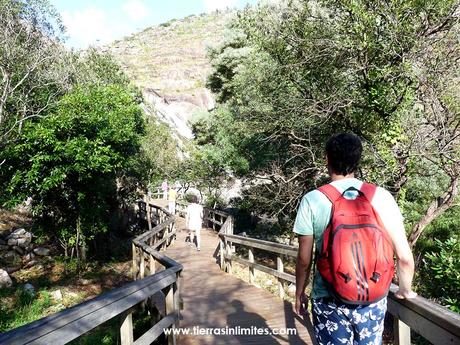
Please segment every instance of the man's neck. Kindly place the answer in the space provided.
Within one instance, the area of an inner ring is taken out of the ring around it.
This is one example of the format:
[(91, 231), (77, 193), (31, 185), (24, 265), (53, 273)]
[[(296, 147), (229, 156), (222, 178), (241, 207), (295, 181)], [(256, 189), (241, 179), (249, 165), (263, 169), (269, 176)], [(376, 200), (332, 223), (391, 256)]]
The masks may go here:
[(336, 181), (348, 178), (354, 178), (354, 173), (353, 173), (346, 175), (341, 175), (334, 173), (333, 172), (330, 176), (332, 181)]

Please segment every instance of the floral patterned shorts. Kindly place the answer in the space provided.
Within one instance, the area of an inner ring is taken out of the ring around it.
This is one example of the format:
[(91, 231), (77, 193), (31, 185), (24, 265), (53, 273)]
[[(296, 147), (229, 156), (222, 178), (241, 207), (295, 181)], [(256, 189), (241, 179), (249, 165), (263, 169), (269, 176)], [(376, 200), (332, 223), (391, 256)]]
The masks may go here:
[(313, 322), (316, 339), (319, 345), (334, 345), (338, 344), (357, 345), (381, 345), (384, 325), (384, 319), (387, 307), (387, 299), (385, 298), (375, 303), (365, 306), (344, 304), (328, 299), (320, 299), (312, 300), (312, 310)]

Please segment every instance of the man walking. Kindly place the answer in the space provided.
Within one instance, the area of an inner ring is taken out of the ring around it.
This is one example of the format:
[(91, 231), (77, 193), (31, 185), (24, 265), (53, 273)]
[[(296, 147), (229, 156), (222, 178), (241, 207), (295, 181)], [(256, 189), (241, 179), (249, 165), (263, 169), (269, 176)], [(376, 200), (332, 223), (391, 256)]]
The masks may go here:
[(168, 211), (173, 215), (175, 215), (176, 201), (177, 196), (177, 192), (175, 186), (173, 186), (169, 188), (168, 197)]
[(192, 194), (190, 203), (187, 207), (186, 214), (186, 227), (189, 231), (190, 244), (193, 245), (194, 239), (194, 234), (196, 237), (196, 247), (199, 252), (201, 249), (201, 231), (203, 219), (204, 212), (203, 207), (198, 202), (198, 197)]
[(362, 145), (358, 136), (348, 133), (340, 133), (331, 137), (326, 144), (327, 166), (331, 179), (331, 183), (310, 192), (304, 196), (299, 207), (293, 231), (299, 235), (299, 248), (296, 267), (296, 294), (295, 311), (299, 314), (305, 314), (307, 306), (307, 299), (304, 291), (310, 275), (313, 252), (313, 243), (315, 243), (315, 262), (312, 293), (312, 313), (315, 336), (319, 345), (340, 344), (360, 345), (365, 344), (381, 345), (384, 319), (387, 306), (386, 294), (393, 275), (393, 250), (396, 256), (399, 282), (398, 298), (412, 298), (416, 296), (411, 287), (414, 271), (413, 257), (407, 241), (401, 213), (392, 195), (384, 189), (361, 181), (354, 177), (362, 152)]

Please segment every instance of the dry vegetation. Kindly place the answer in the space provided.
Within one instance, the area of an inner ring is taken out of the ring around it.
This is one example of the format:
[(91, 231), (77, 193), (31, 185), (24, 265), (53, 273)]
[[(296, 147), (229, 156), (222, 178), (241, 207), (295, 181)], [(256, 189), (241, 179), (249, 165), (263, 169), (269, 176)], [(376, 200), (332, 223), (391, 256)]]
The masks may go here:
[(210, 71), (210, 64), (206, 54), (206, 47), (214, 45), (220, 42), (223, 36), (225, 24), (230, 17), (231, 13), (215, 13), (211, 14), (193, 15), (180, 20), (172, 20), (166, 23), (155, 26), (116, 42), (107, 48), (122, 64), (128, 74), (141, 89), (153, 89), (163, 95), (167, 95), (172, 97), (185, 94), (193, 95), (203, 90), (206, 77)]

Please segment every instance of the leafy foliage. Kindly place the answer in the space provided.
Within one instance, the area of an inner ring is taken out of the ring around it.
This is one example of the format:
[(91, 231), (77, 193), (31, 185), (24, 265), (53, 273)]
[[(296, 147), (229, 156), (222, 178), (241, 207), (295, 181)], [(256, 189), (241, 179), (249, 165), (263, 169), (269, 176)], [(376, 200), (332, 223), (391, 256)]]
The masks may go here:
[[(223, 121), (216, 111), (210, 121), (215, 132), (218, 127), (230, 128), (237, 127), (243, 130), (222, 132), (223, 139), (198, 137), (199, 142), (220, 150), (221, 141), (232, 143), (237, 160), (246, 161), (249, 181), (254, 185), (245, 191), (246, 203), (256, 210), (267, 214), (286, 224), (288, 230), (300, 199), (307, 191), (325, 182), (326, 174), (323, 145), (331, 134), (341, 131), (351, 131), (364, 138), (366, 154), (360, 173), (361, 177), (388, 188), (396, 195), (406, 193), (404, 188), (410, 177), (425, 174), (428, 170), (441, 169), (438, 179), (443, 187), (450, 172), (442, 168), (448, 165), (436, 164), (446, 155), (435, 145), (438, 140), (428, 113), (420, 111), (431, 97), (420, 90), (431, 88), (437, 97), (447, 97), (454, 84), (456, 53), (452, 53), (443, 63), (444, 67), (440, 74), (436, 63), (429, 65), (427, 61), (437, 61), (447, 46), (459, 46), (448, 37), (457, 33), (456, 19), (452, 16), (457, 6), (455, 1), (438, 2), (434, 4), (416, 1), (378, 1), (371, 4), (366, 1), (321, 1), (317, 2), (288, 1), (278, 4), (260, 5), (254, 9), (249, 8), (241, 12), (231, 26), (234, 34), (210, 53), (213, 69), (208, 84), (222, 102), (228, 114)], [(453, 133), (457, 133), (454, 119), (457, 100), (449, 96), (449, 106), (442, 116), (446, 120), (436, 128), (451, 127)], [(458, 146), (456, 134), (444, 140)], [(437, 44), (436, 50), (427, 50), (428, 44)], [(442, 77), (446, 84), (439, 87)]]
[(0, 0), (0, 7), (0, 62), (0, 147), (16, 136), (24, 121), (42, 116), (47, 109), (53, 106), (55, 102), (69, 88), (69, 78), (66, 65), (63, 58), (66, 54), (64, 49), (60, 44), (63, 37), (63, 28), (59, 17), (57, 13), (47, 0), (18, 1)]
[(436, 252), (431, 252), (426, 254), (423, 260), (423, 267), (420, 278), (422, 291), (428, 295), (440, 300), (441, 303), (448, 305), (450, 309), (456, 312), (460, 312), (460, 242), (458, 238), (452, 237), (444, 241), (435, 238)]
[(179, 165), (178, 149), (176, 141), (169, 127), (165, 124), (157, 121), (153, 119), (149, 119), (146, 126), (146, 134), (142, 141), (142, 156), (146, 158), (142, 160), (143, 164), (142, 170), (147, 174), (147, 179), (152, 186), (158, 186), (165, 177), (174, 178), (177, 173)]
[(30, 196), (33, 200), (33, 209), (36, 214), (48, 219), (62, 241), (70, 246), (77, 244), (85, 237), (89, 238), (96, 233), (107, 229), (109, 211), (117, 206), (117, 183), (123, 185), (124, 179), (129, 173), (140, 150), (141, 138), (145, 130), (142, 112), (135, 99), (131, 93), (119, 86), (91, 87), (79, 88), (62, 98), (55, 112), (37, 123), (30, 123), (25, 126), (22, 134), (16, 145), (10, 146), (0, 155), (9, 159), (8, 171), (3, 171), (3, 179), (7, 184), (7, 194), (1, 197), (10, 204), (17, 203)]
[[(223, 152), (222, 143), (231, 143), (235, 161), (245, 161), (246, 167), (241, 172), (246, 181), (240, 206), (274, 222), (274, 228), (289, 234), (301, 197), (308, 191), (328, 181), (323, 143), (334, 133), (347, 131), (356, 133), (363, 139), (365, 152), (358, 177), (390, 189), (401, 205), (410, 232), (409, 241), (413, 247), (421, 235), (426, 234), (418, 247), (421, 257), (428, 251), (438, 253), (441, 249), (432, 244), (437, 225), (456, 223), (460, 176), (459, 73), (459, 5), (457, 1), (311, 1), (292, 0), (263, 4), (240, 12), (230, 27), (233, 33), (219, 46), (210, 52), (213, 70), (207, 84), (217, 97), (226, 113), (225, 117), (219, 116), (219, 108), (196, 128), (198, 142), (206, 149)], [(457, 227), (442, 226), (442, 239), (449, 238)], [(458, 267), (448, 267), (453, 272), (458, 272)], [(242, 130), (218, 130), (237, 128)]]

